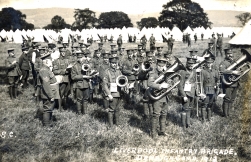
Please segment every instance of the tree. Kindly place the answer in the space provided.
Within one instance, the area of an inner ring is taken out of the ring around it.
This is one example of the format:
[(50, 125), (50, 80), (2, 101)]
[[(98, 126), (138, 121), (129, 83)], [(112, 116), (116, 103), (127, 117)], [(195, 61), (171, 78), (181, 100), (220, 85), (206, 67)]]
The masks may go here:
[(150, 28), (148, 27), (150, 27), (154, 28), (158, 26), (159, 24), (158, 20), (154, 17), (150, 17), (146, 18), (142, 18), (141, 21), (137, 22), (137, 24), (140, 29), (140, 30), (144, 27)]
[(25, 21), (26, 17), (26, 15), (24, 14), (22, 14), (22, 12), (13, 8), (9, 7), (10, 8), (2, 8), (2, 10), (0, 12), (0, 30), (4, 29), (5, 30), (14, 30), (14, 31), (18, 29), (20, 30), (25, 29), (25, 30), (29, 29), (32, 30), (34, 29), (34, 25)]
[(127, 27), (133, 27), (133, 24), (132, 24), (130, 19), (126, 13), (117, 11), (112, 11), (110, 12), (105, 12), (100, 14), (99, 19), (99, 26), (97, 27), (102, 28), (115, 28), (115, 27), (119, 28), (123, 28), (124, 26)]
[(56, 31), (57, 32), (62, 29), (67, 28), (71, 28), (71, 25), (66, 23), (62, 17), (57, 15), (55, 16), (51, 19), (51, 24), (46, 25), (48, 26), (42, 27), (45, 29), (52, 29)]
[(75, 13), (74, 15), (75, 21), (72, 25), (72, 29), (75, 30), (89, 29), (97, 26), (98, 25), (96, 15), (95, 17), (95, 12), (94, 12), (90, 10), (88, 9), (90, 8), (85, 8), (87, 9), (75, 9), (74, 13)]
[(245, 13), (240, 14), (236, 16), (235, 16), (242, 25), (243, 27), (248, 21), (249, 19), (250, 21), (251, 17), (251, 14), (249, 12), (245, 12)]
[(172, 29), (176, 23), (178, 28), (182, 31), (188, 27), (189, 26), (192, 28), (203, 26), (204, 28), (211, 27), (212, 23), (209, 20), (206, 13), (204, 12), (203, 8), (201, 8), (199, 4), (191, 1), (192, 0), (173, 0), (162, 6), (164, 10), (162, 10), (158, 19), (161, 27), (168, 27)]

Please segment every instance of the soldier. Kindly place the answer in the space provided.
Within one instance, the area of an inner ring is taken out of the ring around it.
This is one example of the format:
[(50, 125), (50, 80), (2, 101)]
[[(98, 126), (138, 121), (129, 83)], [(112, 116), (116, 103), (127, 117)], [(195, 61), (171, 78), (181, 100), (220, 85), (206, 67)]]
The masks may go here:
[[(42, 113), (42, 122), (44, 126), (50, 126), (50, 123), (52, 118), (52, 114), (54, 106), (54, 89), (52, 85), (57, 83), (56, 79), (54, 75), (50, 69), (51, 64), (51, 60), (47, 59), (45, 58), (47, 57), (42, 57), (42, 63), (43, 63), (41, 68), (39, 71), (39, 77), (40, 81), (42, 84), (41, 88), (42, 88), (41, 92), (41, 96), (43, 103), (43, 109), (41, 113)], [(37, 110), (40, 111), (40, 109)], [(38, 113), (40, 113), (39, 111)]]
[(53, 70), (52, 70), (55, 75), (56, 79), (57, 79), (57, 83), (59, 83), (60, 95), (60, 99), (58, 99), (59, 109), (61, 112), (62, 110), (62, 104), (65, 110), (67, 107), (66, 103), (68, 95), (70, 90), (70, 86), (69, 79), (70, 70), (68, 67), (70, 63), (66, 56), (66, 51), (63, 46), (61, 46), (59, 47), (60, 57), (52, 62), (53, 68)]
[(190, 34), (187, 34), (187, 39), (188, 47), (191, 47), (191, 41)]
[(19, 58), (19, 65), (20, 69), (22, 72), (22, 76), (21, 80), (22, 88), (27, 88), (28, 86), (29, 71), (30, 69), (28, 54), (29, 47), (25, 46), (23, 47), (22, 48), (22, 52), (23, 52), (21, 56)]
[(9, 48), (7, 51), (9, 55), (5, 61), (5, 65), (8, 69), (8, 73), (7, 73), (9, 85), (9, 90), (10, 98), (12, 99), (17, 97), (17, 91), (19, 79), (19, 77), (22, 73), (20, 69), (19, 70), (19, 66), (17, 58), (15, 56), (14, 48)]
[(180, 83), (178, 86), (179, 93), (183, 99), (182, 102), (183, 106), (181, 116), (181, 118), (183, 129), (190, 127), (190, 120), (191, 110), (193, 109), (194, 105), (194, 101), (196, 93), (196, 70), (192, 68), (195, 63), (196, 59), (189, 57), (187, 57), (186, 70), (181, 70), (180, 72), (181, 78)]
[(112, 34), (109, 41), (112, 43), (113, 43), (113, 40), (114, 38)]
[[(232, 105), (235, 100), (237, 91), (238, 86), (239, 88), (239, 83), (238, 81), (233, 83), (229, 85), (224, 84), (224, 82), (222, 82), (223, 86), (223, 91), (225, 95), (223, 99), (223, 103), (222, 107), (223, 111), (223, 116), (227, 118), (230, 116), (230, 109), (232, 109)], [(228, 76), (231, 75), (239, 75), (240, 73), (240, 71), (232, 70), (227, 70), (228, 67), (234, 63), (232, 50), (230, 49), (225, 49), (225, 54), (226, 56), (224, 60), (220, 63), (219, 67), (219, 71), (223, 74), (222, 77)]]
[(105, 52), (105, 50), (103, 48), (103, 43), (98, 43), (98, 47), (97, 52), (98, 50), (101, 54)]
[(197, 38), (197, 34), (195, 33), (194, 38), (196, 44)]
[(146, 50), (146, 48), (147, 40), (145, 35), (143, 35), (143, 36), (140, 40), (141, 45), (142, 43), (142, 49), (145, 50)]
[[(94, 70), (99, 71), (100, 71), (101, 65), (102, 67), (103, 59), (101, 57), (101, 52), (97, 50), (95, 50), (92, 62)], [(93, 79), (94, 93), (96, 98), (98, 98), (98, 96), (100, 89), (100, 78), (101, 77), (97, 76), (94, 78)]]
[(77, 56), (77, 60), (78, 59), (76, 63), (72, 68), (71, 75), (72, 79), (74, 82), (74, 87), (76, 91), (76, 95), (77, 103), (76, 101), (77, 107), (77, 114), (87, 114), (87, 105), (90, 93), (90, 89), (89, 80), (90, 78), (91, 80), (92, 76), (88, 75), (89, 70), (86, 70), (82, 68), (83, 64), (87, 63), (86, 62), (86, 57), (82, 57), (84, 56), (84, 53), (82, 51), (78, 51), (77, 53), (76, 51)]
[(123, 43), (122, 36), (120, 34), (117, 40), (118, 50), (120, 50)]
[(205, 50), (204, 51), (202, 55), (202, 57), (214, 57), (215, 59), (214, 48), (214, 42), (212, 41), (211, 40), (208, 44), (208, 48)]
[(113, 115), (115, 119), (115, 123), (117, 126), (120, 125), (120, 118), (119, 120), (120, 113), (120, 109), (121, 109), (120, 105), (121, 99), (120, 99), (122, 91), (120, 87), (116, 84), (116, 80), (118, 76), (122, 75), (121, 71), (117, 69), (117, 57), (111, 57), (110, 59), (109, 57), (110, 64), (110, 68), (106, 69), (104, 75), (102, 79), (103, 89), (106, 99), (109, 100), (108, 117), (108, 121), (111, 128), (113, 125)]
[(149, 40), (150, 44), (150, 50), (153, 51), (155, 50), (155, 45), (156, 41), (154, 36), (152, 35), (154, 34), (152, 34)]
[(155, 54), (155, 56), (154, 61), (157, 62), (157, 58), (161, 56), (162, 55), (163, 47), (161, 46), (157, 46), (156, 48), (157, 50)]
[[(153, 100), (149, 101), (152, 102), (153, 106), (153, 113), (151, 121), (151, 126), (152, 124), (151, 131), (151, 137), (155, 139), (157, 136), (157, 122), (159, 121), (160, 130), (158, 134), (164, 136), (166, 136), (165, 130), (166, 124), (167, 111), (168, 107), (167, 102), (167, 97), (165, 96), (164, 95), (161, 99), (157, 100)], [(164, 72), (167, 70), (167, 65), (168, 61), (162, 56), (161, 56), (157, 58), (157, 62), (156, 67), (154, 67), (152, 71), (149, 72), (148, 86), (151, 88), (157, 89), (160, 90), (164, 88), (168, 88), (169, 86), (166, 82), (160, 83), (155, 82), (155, 80), (165, 73)]]
[(110, 44), (111, 50), (111, 51), (115, 49), (116, 48), (116, 44)]
[(217, 43), (217, 53), (216, 53), (218, 57), (219, 53), (219, 51), (222, 57), (223, 57), (222, 51), (223, 41), (221, 35), (222, 34), (218, 34), (218, 37), (216, 45)]
[(168, 46), (168, 50), (172, 52), (173, 46), (175, 40), (173, 39), (173, 35), (171, 35), (171, 37), (167, 40)]
[(71, 53), (69, 49), (68, 48), (69, 44), (68, 41), (63, 41), (62, 45), (63, 45), (64, 50), (65, 48), (65, 56), (67, 57), (71, 57), (72, 54)]
[(201, 72), (201, 81), (203, 85), (203, 93), (205, 94), (205, 98), (203, 101), (201, 112), (202, 116), (202, 122), (204, 122), (206, 118), (206, 111), (209, 122), (211, 117), (213, 109), (213, 105), (216, 95), (216, 89), (218, 85), (219, 79), (218, 71), (212, 68), (213, 66), (214, 59), (211, 57), (206, 57), (206, 62), (205, 67)]
[(136, 35), (134, 34), (133, 38), (133, 42), (136, 43)]
[(202, 32), (201, 35), (201, 40), (203, 41), (204, 34)]

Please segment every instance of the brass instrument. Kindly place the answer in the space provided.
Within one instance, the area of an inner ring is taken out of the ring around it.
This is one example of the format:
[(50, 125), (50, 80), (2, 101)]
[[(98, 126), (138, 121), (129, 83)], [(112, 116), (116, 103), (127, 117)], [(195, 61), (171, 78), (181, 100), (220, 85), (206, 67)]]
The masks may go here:
[(133, 71), (138, 72), (140, 68), (138, 67), (140, 67), (139, 64), (134, 64), (133, 69)]
[(82, 66), (82, 70), (85, 71), (89, 71), (90, 69), (90, 65), (88, 64), (83, 64)]
[[(222, 75), (222, 82), (226, 85), (230, 85), (237, 81), (244, 75), (249, 72), (251, 67), (250, 68), (250, 63), (248, 62), (251, 62), (251, 50), (249, 49), (241, 49), (241, 51), (243, 54), (243, 56), (242, 56), (231, 64), (226, 70), (231, 70), (235, 69), (240, 70), (242, 74), (238, 75), (230, 74), (231, 75)], [(241, 70), (241, 69), (246, 66), (247, 67), (245, 71)], [(227, 76), (227, 80), (225, 77)]]
[(125, 75), (121, 75), (116, 78), (116, 82), (117, 86), (121, 87), (125, 87), (128, 83), (128, 80), (126, 76)]
[(151, 63), (148, 61), (146, 61), (142, 63), (142, 70), (145, 71), (149, 71), (151, 67)]
[[(165, 71), (165, 73), (155, 80), (154, 83), (156, 83), (160, 84), (166, 81), (167, 79), (168, 83), (170, 81), (173, 85), (166, 89), (162, 89), (160, 90), (154, 89), (149, 87), (147, 90), (147, 93), (149, 97), (153, 100), (158, 100), (165, 96), (167, 94), (180, 83), (180, 81), (181, 75), (176, 72), (179, 70), (183, 70), (187, 69), (185, 67), (177, 57), (175, 57), (176, 61)], [(172, 80), (176, 77), (179, 77), (179, 81), (176, 81)]]

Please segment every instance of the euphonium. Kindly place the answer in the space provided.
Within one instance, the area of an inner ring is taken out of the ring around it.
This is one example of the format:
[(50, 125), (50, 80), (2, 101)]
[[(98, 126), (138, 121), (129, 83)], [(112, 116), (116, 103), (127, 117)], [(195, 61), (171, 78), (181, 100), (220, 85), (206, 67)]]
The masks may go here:
[[(158, 89), (149, 88), (147, 89), (147, 93), (149, 97), (153, 100), (158, 100), (165, 96), (167, 94), (180, 83), (180, 78), (181, 78), (180, 74), (177, 73), (178, 70), (186, 69), (185, 67), (177, 57), (175, 57), (176, 61), (167, 69), (163, 75), (159, 76), (154, 82), (160, 84), (167, 80), (171, 82), (173, 85), (166, 89), (156, 90)], [(171, 80), (176, 77), (179, 77), (179, 81), (177, 81)]]
[(146, 61), (142, 63), (142, 70), (144, 71), (148, 71), (151, 67), (151, 65), (149, 61)]
[[(230, 85), (237, 81), (244, 75), (249, 72), (251, 67), (250, 68), (250, 63), (247, 62), (251, 62), (251, 50), (249, 49), (241, 49), (241, 51), (243, 54), (243, 56), (242, 56), (228, 67), (226, 70), (238, 69), (239, 70), (243, 73), (239, 75), (230, 74), (232, 75), (222, 75), (222, 82), (226, 85)], [(247, 67), (245, 71), (241, 70), (245, 65)], [(225, 77), (228, 76), (228, 77), (226, 80)]]
[(89, 71), (90, 69), (90, 65), (88, 64), (83, 64), (82, 66), (82, 70), (85, 71)]
[(116, 78), (116, 82), (117, 86), (121, 87), (125, 87), (128, 83), (128, 80), (126, 76), (122, 75), (121, 75)]

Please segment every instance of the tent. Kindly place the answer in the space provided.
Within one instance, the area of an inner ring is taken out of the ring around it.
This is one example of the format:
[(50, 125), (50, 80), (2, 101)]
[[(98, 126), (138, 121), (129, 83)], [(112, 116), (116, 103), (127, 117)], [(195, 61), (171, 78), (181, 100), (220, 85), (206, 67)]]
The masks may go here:
[(229, 42), (229, 44), (240, 45), (251, 45), (251, 36), (250, 38), (251, 32), (251, 21), (250, 19), (240, 31), (239, 33), (232, 38)]

